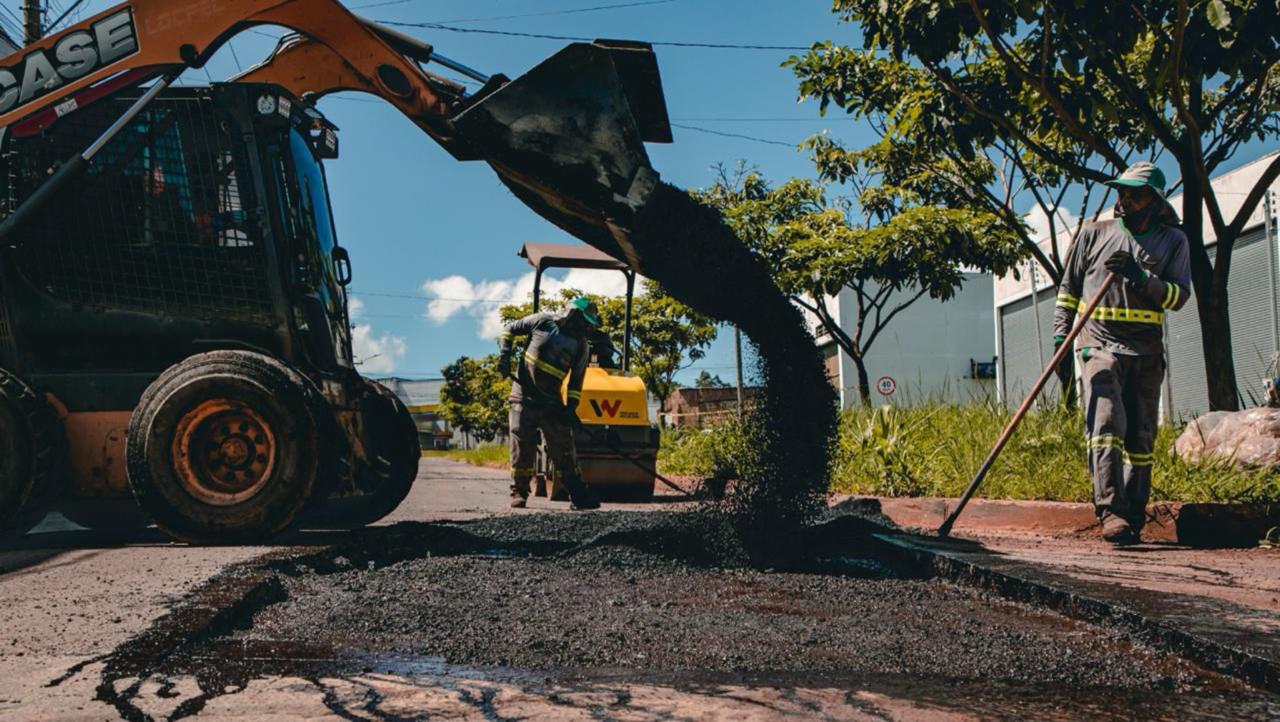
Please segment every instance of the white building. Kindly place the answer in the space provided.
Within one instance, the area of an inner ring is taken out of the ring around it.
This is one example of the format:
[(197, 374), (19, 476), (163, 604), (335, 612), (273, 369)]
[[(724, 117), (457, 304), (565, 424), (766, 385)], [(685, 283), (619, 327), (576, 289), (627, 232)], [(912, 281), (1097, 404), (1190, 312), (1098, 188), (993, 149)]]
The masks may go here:
[[(906, 404), (929, 400), (962, 402), (993, 397), (995, 393), (992, 349), (994, 344), (993, 311), (990, 303), (993, 279), (989, 274), (966, 272), (963, 286), (950, 301), (942, 302), (923, 297), (894, 317), (875, 341), (865, 359), (874, 403)], [(811, 328), (824, 354), (828, 375), (839, 392), (842, 409), (859, 403), (858, 374), (853, 360), (840, 350), (813, 317), (809, 316)], [(844, 288), (837, 297), (828, 299), (828, 306), (841, 327), (851, 333), (857, 321), (857, 297), (853, 291)]]
[[(1233, 348), (1238, 388), (1245, 406), (1262, 397), (1262, 382), (1280, 350), (1280, 320), (1276, 303), (1280, 295), (1280, 257), (1274, 223), (1267, 223), (1268, 207), (1274, 219), (1277, 184), (1273, 184), (1268, 203), (1259, 204), (1234, 246), (1228, 289)], [(1034, 264), (1026, 264), (1019, 280), (1009, 276), (994, 280), (995, 332), (999, 395), (1008, 405), (1018, 404), (1052, 356), (1052, 321), (1057, 291), (1040, 268), (1035, 274), (1025, 272)], [(1162, 399), (1162, 419), (1184, 422), (1207, 410), (1207, 388), (1198, 315), (1193, 298), (1181, 311), (1167, 315), (1166, 344), (1169, 370)], [(1247, 194), (1280, 151), (1273, 152), (1212, 180), (1225, 220), (1231, 222)], [(1214, 257), (1214, 233), (1206, 212), (1203, 232), (1210, 257)], [(1064, 258), (1071, 239), (1065, 232), (1058, 240)], [(1179, 193), (1169, 200), (1181, 214), (1183, 197)], [(1040, 243), (1047, 250), (1050, 244), (1047, 238)], [(1101, 218), (1111, 218), (1109, 209)], [(1037, 293), (1032, 294), (1033, 278)]]
[(406, 406), (413, 417), (418, 429), (420, 442), (423, 449), (443, 449), (458, 445), (462, 440), (462, 435), (451, 428), (448, 422), (439, 416), (440, 391), (444, 383), (443, 379), (423, 379), (413, 380), (394, 377), (374, 379), (395, 393)]

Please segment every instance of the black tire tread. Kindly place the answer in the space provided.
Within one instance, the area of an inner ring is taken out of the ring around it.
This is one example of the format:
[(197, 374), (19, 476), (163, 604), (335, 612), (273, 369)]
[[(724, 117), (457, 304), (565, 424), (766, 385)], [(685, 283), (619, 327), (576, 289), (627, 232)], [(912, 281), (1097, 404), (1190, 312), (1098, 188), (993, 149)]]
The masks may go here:
[(31, 483), (27, 485), (13, 511), (0, 510), (0, 538), (12, 538), (24, 534), (42, 521), (56, 500), (62, 496), (70, 477), (67, 441), (64, 428), (47, 400), (17, 376), (6, 370), (0, 368), (0, 398), (7, 399), (15, 405), (23, 418), (31, 438), (32, 459)]

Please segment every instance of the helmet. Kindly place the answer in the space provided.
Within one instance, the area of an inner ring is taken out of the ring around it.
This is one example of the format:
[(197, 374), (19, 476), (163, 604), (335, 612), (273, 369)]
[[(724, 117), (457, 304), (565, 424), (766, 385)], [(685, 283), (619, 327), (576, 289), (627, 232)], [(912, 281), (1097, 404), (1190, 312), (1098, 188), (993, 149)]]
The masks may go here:
[(566, 311), (571, 313), (575, 311), (579, 312), (591, 326), (599, 327), (600, 323), (600, 318), (598, 308), (594, 301), (586, 297), (579, 297), (572, 301)]

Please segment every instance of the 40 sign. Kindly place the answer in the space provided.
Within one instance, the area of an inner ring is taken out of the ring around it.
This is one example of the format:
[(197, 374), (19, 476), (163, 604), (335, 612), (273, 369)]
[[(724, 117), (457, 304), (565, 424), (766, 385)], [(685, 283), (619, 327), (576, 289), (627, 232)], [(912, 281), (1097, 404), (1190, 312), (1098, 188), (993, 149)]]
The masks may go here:
[(877, 392), (884, 396), (889, 396), (896, 392), (897, 385), (896, 381), (893, 377), (885, 375), (879, 378), (876, 383), (876, 388)]

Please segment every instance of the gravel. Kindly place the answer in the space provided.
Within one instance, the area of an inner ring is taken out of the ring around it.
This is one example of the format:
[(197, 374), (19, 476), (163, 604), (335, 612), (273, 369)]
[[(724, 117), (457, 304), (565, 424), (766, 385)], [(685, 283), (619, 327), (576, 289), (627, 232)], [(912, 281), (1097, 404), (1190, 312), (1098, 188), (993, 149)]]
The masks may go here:
[[(405, 524), (365, 536), (363, 541), (279, 565), (277, 571), (287, 599), (258, 611), (250, 628), (230, 635), (239, 641), (306, 640), (359, 654), (419, 655), (461, 665), (546, 669), (629, 669), (664, 672), (889, 674), (962, 680), (1004, 680), (1074, 687), (1188, 688), (1221, 682), (1178, 658), (1133, 643), (1114, 632), (998, 600), (939, 581), (904, 578), (892, 567), (872, 558), (845, 560), (844, 575), (752, 569), (730, 523), (710, 513), (616, 513), (577, 515), (527, 514), (464, 524)], [(857, 522), (839, 529), (842, 540), (857, 532)]]

